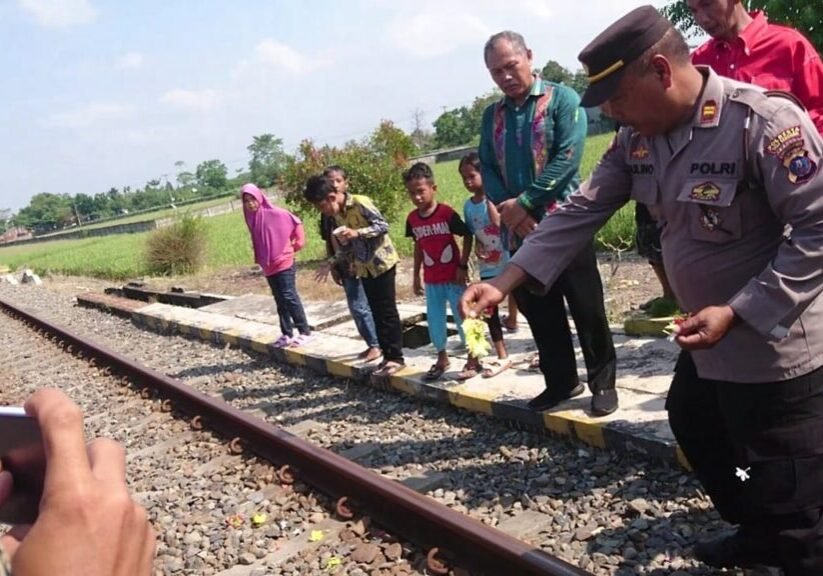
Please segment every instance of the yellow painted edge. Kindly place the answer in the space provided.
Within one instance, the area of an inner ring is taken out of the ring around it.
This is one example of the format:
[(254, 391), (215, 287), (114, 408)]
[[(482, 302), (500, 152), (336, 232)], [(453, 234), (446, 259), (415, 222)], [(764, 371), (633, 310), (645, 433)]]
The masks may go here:
[(450, 404), (462, 408), (475, 412), (486, 414), (491, 416), (493, 413), (493, 402), (496, 396), (491, 394), (484, 395), (475, 391), (469, 392), (459, 387), (455, 389), (449, 390), (448, 394)]
[(302, 349), (287, 348), (283, 348), (284, 353), (287, 361), (291, 364), (302, 366), (306, 366), (306, 356)]
[(209, 341), (211, 341), (213, 335), (213, 331), (212, 328), (199, 328), (198, 333), (201, 339)]
[(417, 390), (411, 383), (407, 381), (408, 377), (412, 376), (420, 372), (418, 370), (408, 366), (405, 366), (389, 377), (389, 383), (391, 387), (405, 392), (411, 395), (417, 395)]
[(342, 362), (329, 359), (326, 359), (326, 368), (328, 373), (332, 375), (347, 378), (351, 378), (354, 373), (353, 367)]
[(390, 380), (390, 384), (392, 388), (402, 393), (412, 396), (417, 396), (417, 389), (414, 384), (410, 379), (404, 378), (398, 378), (392, 377)]
[(237, 345), (241, 336), (240, 331), (236, 329), (227, 329), (220, 333), (223, 341), (232, 345)]
[(251, 349), (257, 352), (266, 354), (270, 352), (270, 344), (277, 339), (267, 339), (264, 337), (256, 337), (251, 339), (250, 338)]
[(572, 427), (569, 420), (552, 413), (544, 413), (543, 417), (544, 419), (544, 425), (545, 429), (556, 434), (564, 436), (570, 436)]
[(603, 449), (606, 448), (605, 438), (603, 432), (603, 426), (599, 424), (591, 422), (581, 421), (578, 420), (573, 423), (576, 435), (580, 440), (586, 444)]
[(550, 414), (559, 420), (565, 421), (566, 430), (574, 430), (575, 434), (579, 440), (589, 445), (601, 448), (606, 448), (602, 422), (583, 417), (583, 418), (571, 411), (560, 411)]

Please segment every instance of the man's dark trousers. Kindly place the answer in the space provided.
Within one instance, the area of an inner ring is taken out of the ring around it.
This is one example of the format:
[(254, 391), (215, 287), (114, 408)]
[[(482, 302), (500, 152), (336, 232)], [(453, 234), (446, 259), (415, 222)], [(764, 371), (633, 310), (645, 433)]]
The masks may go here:
[(689, 463), (724, 520), (740, 526), (750, 543), (773, 561), (767, 564), (781, 566), (787, 576), (818, 576), (823, 574), (823, 368), (789, 380), (763, 383), (731, 383), (700, 378), (690, 353), (683, 351), (678, 360), (666, 405), (672, 430)]
[(525, 287), (516, 288), (514, 294), (519, 308), (527, 319), (540, 355), (540, 366), (547, 388), (560, 395), (573, 389), (579, 384), (573, 341), (564, 303), (565, 298), (575, 324), (579, 341), (585, 361), (590, 390), (594, 393), (615, 388), (616, 372), (616, 355), (604, 305), (602, 284), (593, 245), (589, 245), (573, 260), (546, 294), (540, 295), (531, 292)]

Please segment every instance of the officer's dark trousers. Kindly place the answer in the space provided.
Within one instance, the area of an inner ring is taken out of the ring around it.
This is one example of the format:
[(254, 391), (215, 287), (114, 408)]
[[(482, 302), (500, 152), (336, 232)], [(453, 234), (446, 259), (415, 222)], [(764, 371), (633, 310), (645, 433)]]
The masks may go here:
[[(789, 576), (823, 576), (823, 369), (783, 382), (749, 384), (722, 382), (699, 378), (690, 353), (682, 352), (675, 368), (675, 374), (666, 404), (671, 427), (682, 450), (724, 520), (735, 524)], [(750, 477), (744, 481), (737, 476), (738, 469)]]
[(544, 376), (547, 388), (559, 392), (568, 391), (579, 384), (575, 354), (564, 302), (565, 297), (577, 330), (578, 338), (586, 364), (589, 387), (593, 392), (614, 388), (616, 375), (616, 355), (604, 305), (602, 284), (593, 246), (589, 245), (570, 264), (546, 295), (537, 295), (522, 287), (515, 290), (514, 294), (519, 308), (527, 319), (540, 355), (540, 368)]

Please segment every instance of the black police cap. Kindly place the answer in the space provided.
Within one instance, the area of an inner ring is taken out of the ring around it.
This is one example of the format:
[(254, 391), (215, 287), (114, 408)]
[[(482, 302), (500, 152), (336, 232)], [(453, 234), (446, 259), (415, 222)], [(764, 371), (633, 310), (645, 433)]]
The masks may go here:
[(652, 6), (648, 5), (633, 10), (611, 25), (582, 50), (578, 57), (588, 73), (589, 86), (583, 96), (581, 104), (585, 107), (593, 107), (598, 106), (608, 99), (614, 93), (627, 66), (660, 40), (667, 31), (672, 28), (671, 23)]

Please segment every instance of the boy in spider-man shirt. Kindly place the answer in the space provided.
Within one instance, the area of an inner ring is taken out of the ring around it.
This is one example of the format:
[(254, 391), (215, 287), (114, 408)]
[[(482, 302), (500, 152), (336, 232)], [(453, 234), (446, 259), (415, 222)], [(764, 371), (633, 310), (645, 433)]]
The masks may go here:
[[(406, 236), (413, 238), (415, 245), (413, 286), (416, 296), (425, 294), (427, 310), (427, 321), (430, 338), (437, 351), (437, 360), (427, 372), (425, 379), (431, 381), (441, 378), (450, 365), (446, 349), (447, 332), (446, 323), (446, 302), (450, 306), (461, 340), (465, 344), (461, 318), (458, 311), (458, 303), (466, 283), (469, 257), (471, 253), (473, 237), (460, 216), (450, 207), (435, 200), (437, 188), (431, 168), (423, 162), (414, 164), (403, 176), (411, 201), (417, 207), (406, 218)], [(469, 356), (467, 364), (456, 377), (460, 381), (480, 374), (482, 367), (477, 359)], [(454, 235), (463, 236), (463, 251), (459, 251)], [(420, 277), (421, 265), (423, 269), (424, 291)]]

